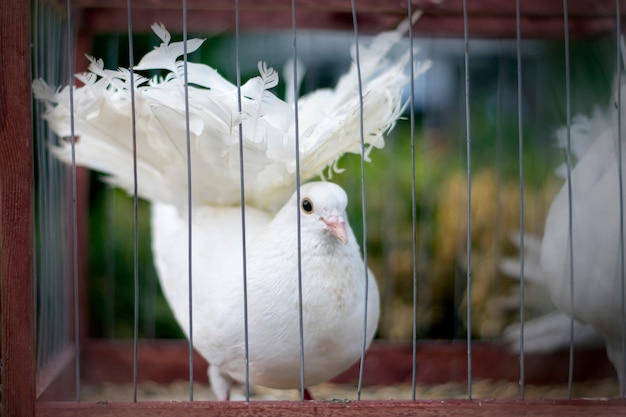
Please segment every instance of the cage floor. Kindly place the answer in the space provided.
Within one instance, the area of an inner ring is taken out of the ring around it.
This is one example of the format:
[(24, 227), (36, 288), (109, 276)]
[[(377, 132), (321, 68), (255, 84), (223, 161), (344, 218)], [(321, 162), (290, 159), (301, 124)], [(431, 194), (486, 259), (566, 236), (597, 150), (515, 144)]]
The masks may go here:
[[(142, 341), (138, 347), (138, 388), (137, 397), (139, 401), (185, 401), (189, 400), (188, 363), (188, 344), (183, 340)], [(133, 397), (132, 375), (133, 363), (133, 345), (128, 341), (105, 341), (91, 339), (84, 345), (81, 390), (81, 399), (88, 401), (131, 401)], [(467, 399), (466, 344), (444, 341), (423, 341), (418, 344), (417, 354), (416, 399)], [(412, 346), (406, 343), (373, 343), (368, 351), (361, 400), (410, 400), (412, 396), (411, 378)], [(474, 343), (473, 348), (473, 372), (472, 395), (473, 399), (520, 399), (518, 354), (510, 352), (500, 344)], [(542, 355), (527, 354), (525, 364), (525, 399), (568, 399), (568, 351)], [(586, 351), (577, 351), (575, 357), (572, 393), (572, 398), (612, 398), (620, 395), (614, 369), (607, 359), (603, 349)], [(356, 400), (359, 368), (357, 364), (329, 382), (308, 388), (313, 397), (320, 400)], [(215, 400), (206, 378), (207, 363), (197, 353), (194, 357), (194, 400)], [(299, 400), (299, 390), (274, 390), (254, 386), (250, 397), (255, 400)], [(232, 400), (244, 400), (244, 388), (238, 387), (231, 394)], [(69, 371), (66, 385), (73, 385), (72, 360), (68, 360)], [(47, 396), (58, 401), (59, 397)]]
[[(169, 384), (159, 384), (151, 382), (138, 383), (137, 401), (185, 401), (189, 399), (189, 381), (176, 381)], [(81, 394), (83, 401), (132, 401), (133, 391), (133, 384), (117, 384), (107, 383), (95, 385), (89, 384), (82, 387)], [(473, 399), (520, 399), (520, 388), (518, 383), (507, 381), (475, 380), (472, 386)], [(576, 398), (610, 398), (619, 396), (618, 387), (615, 378), (604, 378), (574, 383), (572, 387), (572, 396)], [(448, 383), (432, 385), (417, 384), (416, 399), (460, 399), (467, 398), (467, 385), (460, 383)], [(412, 385), (400, 384), (387, 386), (363, 387), (361, 395), (361, 400), (406, 400), (412, 398)], [(342, 401), (357, 400), (357, 390), (355, 386), (327, 383), (311, 387), (309, 391), (316, 400)], [(562, 399), (567, 398), (567, 384), (557, 385), (525, 385), (525, 399), (538, 398)], [(300, 399), (298, 390), (278, 390), (259, 387), (254, 387), (251, 391), (251, 400), (296, 400)], [(208, 384), (194, 383), (194, 400), (205, 401), (216, 400)], [(231, 395), (233, 400), (245, 400), (242, 388), (236, 388)]]

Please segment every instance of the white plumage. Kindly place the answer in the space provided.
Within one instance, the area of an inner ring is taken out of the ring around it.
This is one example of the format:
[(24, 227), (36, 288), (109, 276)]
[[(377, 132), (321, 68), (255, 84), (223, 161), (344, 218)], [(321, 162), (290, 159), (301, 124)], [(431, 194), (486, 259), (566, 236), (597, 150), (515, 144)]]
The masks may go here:
[[(623, 288), (620, 263), (623, 255), (620, 250), (620, 198), (618, 160), (618, 142), (624, 139), (617, 136), (617, 92), (615, 94), (607, 112), (595, 112), (592, 118), (581, 116), (574, 119), (571, 129), (572, 147), (578, 160), (571, 172), (572, 208), (573, 270), (574, 287), (573, 308), (570, 304), (570, 278), (568, 186), (567, 180), (554, 199), (547, 216), (541, 250), (541, 267), (546, 285), (556, 306), (565, 314), (573, 313), (574, 318), (582, 323), (593, 326), (605, 341), (609, 358), (616, 368), (620, 383), (624, 384), (622, 345), (622, 322), (626, 319), (622, 311)], [(566, 130), (562, 129), (557, 135), (561, 144), (565, 143)], [(626, 123), (626, 101), (622, 100), (622, 121)], [(622, 90), (622, 97), (626, 99), (626, 84), (617, 87)]]
[[(524, 236), (524, 257), (525, 305), (526, 311), (530, 311), (538, 314), (536, 318), (525, 321), (524, 326), (524, 343), (523, 348), (526, 353), (548, 353), (568, 348), (570, 344), (571, 322), (570, 316), (556, 307), (546, 286), (546, 278), (541, 267), (541, 255), (542, 239), (527, 232)], [(574, 320), (575, 349), (595, 348), (603, 345), (603, 341), (593, 326)], [(508, 326), (502, 335), (512, 352), (519, 352), (522, 344), (520, 324), (515, 323)], [(520, 279), (521, 261), (519, 257), (504, 258), (499, 264), (500, 270), (506, 275), (516, 279)], [(520, 238), (519, 233), (512, 233), (509, 240), (515, 245), (519, 247)], [(521, 293), (517, 292), (513, 297), (518, 308), (521, 301)]]
[[(306, 386), (323, 382), (354, 363), (359, 356), (362, 344), (365, 291), (365, 272), (358, 245), (345, 217), (346, 195), (339, 186), (326, 182), (312, 182), (301, 187), (301, 202), (312, 201), (313, 213), (307, 213), (293, 196), (272, 219), (266, 214), (251, 207), (246, 210), (249, 334), (250, 383), (276, 388), (297, 388), (300, 382), (297, 250), (297, 231), (296, 216), (301, 215), (303, 308)], [(194, 345), (209, 361), (212, 387), (220, 399), (226, 399), (231, 380), (244, 382), (244, 330), (240, 208), (203, 206), (196, 209), (193, 220)], [(182, 328), (188, 335), (188, 286), (183, 272), (188, 268), (184, 250), (174, 251), (173, 247), (186, 248), (187, 219), (171, 206), (156, 203), (153, 207), (153, 251), (163, 290)], [(379, 296), (374, 277), (370, 270), (368, 302), (368, 344), (374, 335), (379, 314)], [(333, 232), (329, 224), (340, 228)]]
[[(195, 348), (208, 359), (211, 383), (218, 399), (227, 399), (231, 383), (244, 381), (243, 259), (240, 196), (239, 124), (243, 131), (249, 332), (250, 383), (279, 388), (297, 388), (300, 384), (299, 322), (298, 318), (297, 215), (301, 219), (303, 315), (304, 323), (305, 378), (307, 386), (328, 380), (360, 359), (365, 309), (365, 269), (359, 247), (344, 215), (348, 197), (340, 187), (324, 181), (301, 186), (301, 201), (296, 201), (294, 105), (278, 98), (268, 90), (279, 83), (276, 71), (259, 62), (260, 75), (241, 86), (242, 112), (237, 111), (237, 88), (205, 64), (188, 63), (188, 81), (192, 187), (193, 327)], [(162, 289), (181, 327), (188, 335), (188, 258), (187, 175), (184, 67), (177, 59), (183, 52), (183, 43), (173, 42), (163, 26), (155, 24), (153, 29), (163, 42), (140, 61), (135, 70), (165, 69), (165, 77), (148, 79), (134, 73), (135, 81), (138, 195), (152, 202), (153, 251)], [(134, 183), (131, 128), (130, 71), (107, 71), (101, 61), (90, 57), (89, 73), (77, 76), (86, 85), (74, 89), (74, 116), (77, 141), (74, 151), (77, 163), (108, 174), (107, 181), (131, 192)], [(346, 152), (361, 153), (357, 67), (355, 62), (334, 89), (317, 90), (298, 99), (301, 181), (338, 169), (335, 162)], [(370, 148), (384, 146), (383, 134), (391, 129), (405, 106), (400, 97), (407, 82), (408, 51), (393, 63), (386, 56), (401, 40), (407, 23), (397, 30), (380, 34), (360, 50), (363, 85), (363, 127), (367, 158)], [(69, 88), (54, 90), (39, 79), (32, 86), (37, 98), (47, 103), (45, 117), (53, 130), (62, 137), (70, 134)], [(374, 337), (379, 314), (379, 297), (374, 276), (370, 271), (366, 343)], [(53, 150), (63, 161), (71, 160), (69, 143)], [(190, 53), (200, 47), (203, 40), (191, 39), (186, 47)], [(417, 76), (429, 67), (426, 62), (416, 67)]]

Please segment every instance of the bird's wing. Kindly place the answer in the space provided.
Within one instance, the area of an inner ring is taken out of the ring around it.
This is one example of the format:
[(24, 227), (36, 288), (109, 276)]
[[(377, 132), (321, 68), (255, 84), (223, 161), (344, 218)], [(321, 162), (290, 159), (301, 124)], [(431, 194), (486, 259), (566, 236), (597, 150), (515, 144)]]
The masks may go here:
[[(187, 123), (190, 137), (189, 141), (193, 204), (238, 205), (240, 201), (240, 155), (239, 124), (242, 126), (246, 203), (268, 211), (277, 209), (294, 189), (296, 178), (296, 137), (294, 105), (278, 98), (270, 90), (279, 83), (278, 73), (263, 63), (259, 63), (259, 75), (241, 86), (242, 112), (238, 112), (238, 88), (218, 74), (216, 70), (206, 65), (188, 62), (186, 80), (184, 62), (179, 59), (184, 49), (183, 42), (173, 42), (163, 25), (155, 24), (153, 29), (163, 42), (145, 56), (134, 69), (138, 71), (158, 71), (161, 75), (149, 79), (127, 70), (106, 70), (102, 61), (90, 57), (89, 73), (77, 75), (84, 85), (73, 89), (74, 132), (78, 138), (75, 148), (76, 163), (107, 173), (109, 182), (131, 191), (134, 183), (132, 133), (131, 78), (134, 82), (138, 191), (141, 197), (182, 207), (187, 200)], [(335, 88), (315, 91), (300, 98), (298, 102), (299, 126), (298, 132), (302, 181), (322, 174), (346, 152), (361, 153), (359, 84), (356, 59), (347, 74), (342, 77)], [(370, 147), (383, 147), (383, 134), (393, 126), (404, 106), (401, 93), (408, 80), (405, 71), (409, 58), (408, 52), (392, 63), (388, 52), (402, 40), (404, 27), (375, 36), (369, 45), (360, 47), (363, 106), (363, 136), (367, 157)], [(33, 83), (34, 96), (48, 105), (44, 116), (53, 130), (60, 136), (69, 136), (71, 128), (70, 88), (54, 89), (40, 79)], [(55, 149), (58, 156), (67, 161), (71, 159), (71, 144), (64, 143)], [(202, 39), (190, 39), (186, 51), (192, 52), (201, 47)], [(429, 67), (426, 63), (417, 67), (417, 76)]]
[[(226, 327), (242, 319), (238, 306), (242, 301), (243, 254), (242, 249), (242, 226), (241, 209), (236, 207), (223, 207), (201, 206), (195, 208), (192, 220), (192, 248), (193, 304), (194, 330), (199, 350), (207, 343), (203, 338), (214, 333), (216, 328)], [(163, 292), (173, 313), (185, 334), (189, 336), (189, 293), (188, 270), (189, 266), (188, 249), (188, 219), (172, 206), (167, 204), (153, 203), (152, 207), (151, 224), (151, 242), (154, 259)], [(270, 219), (265, 212), (250, 207), (246, 208), (246, 237), (249, 249), (254, 240), (265, 231), (266, 226)]]

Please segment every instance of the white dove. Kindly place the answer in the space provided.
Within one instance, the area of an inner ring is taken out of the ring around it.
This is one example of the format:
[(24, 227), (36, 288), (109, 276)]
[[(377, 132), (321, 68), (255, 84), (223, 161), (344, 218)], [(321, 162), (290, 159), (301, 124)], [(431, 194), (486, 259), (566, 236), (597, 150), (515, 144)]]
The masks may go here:
[[(359, 359), (364, 338), (369, 346), (374, 335), (379, 315), (379, 295), (373, 273), (367, 273), (369, 293), (365, 300), (365, 267), (357, 243), (345, 216), (347, 196), (339, 186), (324, 181), (302, 185), (300, 202), (296, 200), (294, 104), (284, 102), (267, 90), (278, 84), (277, 72), (260, 62), (260, 75), (241, 86), (242, 112), (237, 111), (237, 88), (204, 64), (188, 63), (192, 193), (193, 333), (194, 347), (208, 360), (211, 385), (219, 400), (228, 399), (231, 384), (245, 382), (242, 226), (240, 200), (239, 123), (243, 132), (247, 281), (249, 317), (249, 383), (283, 389), (300, 387), (297, 215), (301, 222), (301, 243), (305, 386), (331, 379)], [(146, 79), (134, 73), (135, 87), (138, 194), (152, 203), (152, 247), (161, 286), (177, 321), (188, 336), (188, 265), (187, 168), (183, 61), (175, 61), (183, 52), (182, 42), (170, 43), (170, 36), (163, 26), (155, 24), (152, 29), (164, 42), (141, 59), (135, 70), (166, 69), (165, 78)], [(77, 76), (86, 85), (74, 89), (74, 116), (76, 136), (75, 156), (77, 163), (108, 174), (107, 181), (130, 191), (133, 187), (133, 169), (129, 70), (105, 70), (102, 61), (91, 58), (90, 73)], [(344, 152), (361, 153), (360, 106), (356, 62), (333, 89), (324, 89), (302, 96), (298, 101), (301, 181), (338, 170), (336, 162)], [(393, 63), (387, 57), (391, 49), (401, 42), (407, 23), (396, 30), (382, 33), (360, 48), (366, 159), (372, 146), (383, 147), (383, 134), (391, 129), (405, 106), (400, 97), (409, 79), (404, 71), (409, 61), (408, 50)], [(37, 98), (47, 103), (45, 117), (55, 133), (66, 137), (70, 131), (69, 88), (56, 91), (37, 79), (32, 87)], [(72, 159), (69, 143), (54, 150), (63, 161)], [(188, 40), (187, 50), (193, 52), (203, 40)], [(428, 69), (428, 62), (416, 67), (416, 76)], [(363, 326), (367, 306), (366, 335)]]
[[(622, 324), (625, 319), (622, 308), (623, 287), (621, 274), (620, 227), (620, 201), (618, 159), (618, 142), (624, 139), (617, 136), (617, 93), (607, 113), (596, 112), (591, 119), (581, 116), (574, 119), (571, 129), (572, 147), (578, 154), (578, 161), (571, 172), (572, 208), (573, 270), (574, 287), (573, 308), (570, 304), (570, 277), (568, 187), (567, 180), (553, 201), (546, 220), (541, 249), (541, 267), (545, 283), (556, 306), (566, 314), (572, 313), (576, 320), (594, 327), (604, 340), (609, 358), (616, 369), (620, 384), (624, 386), (624, 359), (622, 353)], [(626, 101), (622, 100), (622, 120), (626, 126)], [(561, 144), (565, 141), (566, 131), (562, 128), (557, 135)], [(622, 98), (626, 98), (626, 86), (622, 83), (621, 88)]]
[[(297, 230), (296, 215), (301, 217), (302, 254), (302, 273), (305, 382), (307, 386), (326, 381), (355, 362), (359, 358), (362, 347), (365, 294), (364, 266), (356, 240), (346, 220), (347, 194), (338, 186), (328, 182), (315, 182), (302, 185), (300, 202), (293, 196), (272, 219), (265, 213), (250, 207), (246, 209), (248, 248), (247, 275), (249, 338), (249, 357), (250, 383), (275, 388), (298, 388), (300, 383), (300, 369)], [(204, 206), (197, 209), (193, 217), (194, 237), (193, 247), (194, 267), (194, 345), (210, 361), (209, 374), (213, 390), (219, 399), (226, 399), (232, 381), (245, 382), (243, 293), (241, 273), (241, 208), (219, 208)], [(153, 249), (163, 289), (183, 329), (188, 333), (187, 288), (179, 274), (186, 269), (186, 258), (171, 247), (185, 247), (187, 221), (173, 206), (154, 204), (153, 209)], [(379, 314), (379, 295), (373, 274), (369, 270), (368, 317), (367, 332), (369, 344), (375, 332)]]

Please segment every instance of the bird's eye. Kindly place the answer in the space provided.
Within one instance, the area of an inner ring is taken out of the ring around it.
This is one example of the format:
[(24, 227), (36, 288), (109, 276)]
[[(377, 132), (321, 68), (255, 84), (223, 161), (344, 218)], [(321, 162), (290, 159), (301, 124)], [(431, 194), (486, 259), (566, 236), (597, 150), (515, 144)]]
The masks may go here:
[(307, 198), (304, 198), (301, 205), (305, 213), (309, 214), (313, 212), (313, 204), (311, 200)]

